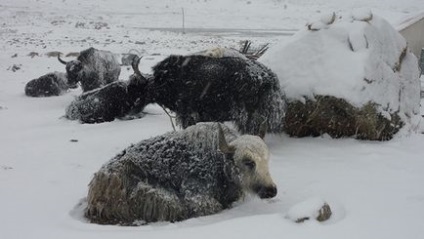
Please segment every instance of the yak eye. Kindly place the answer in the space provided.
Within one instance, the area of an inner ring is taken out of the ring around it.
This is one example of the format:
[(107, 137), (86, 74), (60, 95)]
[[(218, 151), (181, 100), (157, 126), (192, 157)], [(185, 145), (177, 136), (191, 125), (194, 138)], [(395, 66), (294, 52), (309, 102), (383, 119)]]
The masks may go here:
[(251, 170), (252, 170), (256, 167), (256, 163), (253, 161), (249, 159), (243, 159), (243, 164), (248, 168)]

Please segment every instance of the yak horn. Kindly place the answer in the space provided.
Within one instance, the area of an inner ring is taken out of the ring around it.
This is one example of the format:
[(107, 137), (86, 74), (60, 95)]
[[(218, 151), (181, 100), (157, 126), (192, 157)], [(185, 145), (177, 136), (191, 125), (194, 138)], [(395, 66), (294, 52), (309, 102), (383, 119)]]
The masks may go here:
[(264, 120), (260, 125), (258, 135), (256, 136), (258, 136), (262, 139), (264, 139), (267, 131), (268, 129), (268, 124), (266, 120)]
[(142, 57), (138, 57), (138, 56), (134, 58), (131, 65), (132, 65), (132, 68), (135, 74), (140, 77), (144, 78), (144, 77), (140, 71), (138, 67), (138, 66), (140, 62)]
[(234, 153), (235, 150), (234, 147), (228, 145), (227, 141), (226, 141), (224, 133), (220, 123), (216, 123), (218, 124), (218, 133), (219, 149), (222, 153), (226, 154), (230, 154)]
[(65, 65), (68, 63), (60, 58), (60, 54), (58, 54), (58, 58), (59, 62), (60, 62)]

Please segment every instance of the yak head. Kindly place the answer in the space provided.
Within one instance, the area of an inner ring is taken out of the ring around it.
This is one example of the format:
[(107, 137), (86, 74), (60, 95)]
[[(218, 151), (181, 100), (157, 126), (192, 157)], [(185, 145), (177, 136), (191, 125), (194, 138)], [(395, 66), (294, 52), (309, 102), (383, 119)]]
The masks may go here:
[(77, 86), (77, 84), (80, 80), (80, 74), (83, 69), (83, 66), (82, 62), (78, 60), (74, 60), (67, 62), (61, 59), (59, 54), (58, 53), (58, 58), (59, 62), (60, 62), (66, 66), (66, 70), (67, 74), (68, 82), (69, 87), (74, 88), (78, 87)]
[(149, 80), (141, 73), (138, 66), (142, 57), (135, 56), (131, 64), (134, 72), (129, 78), (128, 83), (128, 87), (127, 87), (129, 99), (137, 105), (137, 107), (144, 108), (144, 106), (151, 102), (148, 99), (149, 92), (148, 91), (148, 84)]
[(219, 132), (219, 147), (220, 151), (226, 154), (231, 154), (235, 164), (239, 170), (241, 179), (241, 185), (244, 191), (250, 191), (262, 198), (274, 198), (277, 194), (277, 188), (271, 177), (269, 170), (269, 153), (267, 145), (263, 142), (263, 136), (265, 135), (266, 127), (261, 127), (260, 136), (250, 135), (242, 135), (229, 144), (227, 144), (223, 131), (220, 124), (218, 128)]

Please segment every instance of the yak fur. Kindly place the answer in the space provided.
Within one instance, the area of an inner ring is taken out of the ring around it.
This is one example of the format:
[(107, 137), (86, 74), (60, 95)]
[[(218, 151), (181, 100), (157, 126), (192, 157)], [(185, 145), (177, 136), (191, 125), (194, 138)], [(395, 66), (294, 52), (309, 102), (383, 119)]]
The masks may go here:
[(82, 123), (99, 123), (112, 121), (117, 118), (122, 118), (139, 117), (145, 105), (144, 99), (141, 95), (146, 84), (146, 82), (134, 77), (130, 77), (129, 81), (116, 81), (102, 87), (82, 94), (74, 99), (66, 109), (66, 118), (73, 120), (78, 120)]
[(268, 171), (269, 152), (266, 145), (260, 137), (251, 135), (244, 135), (240, 136), (233, 130), (220, 123), (200, 123), (183, 130), (169, 133), (142, 141), (129, 147), (106, 163), (94, 176), (89, 186), (85, 215), (92, 223), (108, 224), (134, 225), (159, 221), (169, 221), (173, 222), (216, 213), (231, 206), (233, 202), (242, 199), (246, 192), (252, 192), (263, 198), (273, 198), (277, 193), (277, 189)]
[(68, 90), (69, 88), (67, 81), (66, 73), (54, 72), (53, 73), (49, 73), (38, 78), (30, 81), (25, 85), (25, 95), (33, 97), (41, 97), (56, 96), (60, 95)]
[(66, 65), (66, 70), (69, 80), (69, 84), (76, 84), (79, 82), (81, 83), (81, 87), (84, 92), (92, 90), (103, 86), (110, 83), (118, 80), (120, 74), (121, 68), (119, 63), (115, 56), (112, 52), (100, 50), (91, 47), (91, 48), (81, 51), (77, 59), (69, 62), (65, 62), (59, 58), (59, 61)]
[(266, 122), (268, 126), (268, 132), (277, 133), (282, 132), (285, 105), (277, 76), (265, 66), (253, 60), (242, 57), (214, 57), (199, 55), (192, 55), (186, 56), (172, 55), (153, 67), (154, 74), (146, 88), (146, 102), (156, 103), (176, 113), (177, 123), (185, 128), (198, 122), (204, 122), (213, 121), (218, 122), (233, 121), (241, 133), (257, 134), (261, 123)]

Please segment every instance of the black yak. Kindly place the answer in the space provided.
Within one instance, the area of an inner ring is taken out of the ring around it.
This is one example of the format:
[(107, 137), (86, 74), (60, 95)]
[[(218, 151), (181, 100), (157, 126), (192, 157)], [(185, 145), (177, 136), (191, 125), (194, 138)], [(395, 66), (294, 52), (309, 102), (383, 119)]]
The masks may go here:
[(33, 97), (41, 97), (56, 96), (60, 95), (68, 90), (69, 88), (67, 81), (66, 73), (54, 72), (53, 73), (49, 73), (38, 78), (30, 81), (25, 85), (25, 95)]
[(79, 82), (81, 83), (81, 87), (84, 92), (92, 90), (118, 80), (120, 74), (121, 68), (119, 63), (114, 54), (108, 51), (98, 50), (91, 47), (91, 48), (81, 51), (77, 59), (72, 61), (67, 62), (61, 59), (59, 54), (57, 59), (62, 63), (66, 65), (66, 69), (68, 80), (68, 84), (75, 85)]
[(221, 56), (215, 57), (200, 55), (190, 55), (186, 56), (173, 55), (160, 62), (153, 69), (153, 77), (144, 80), (149, 81), (145, 89), (145, 103), (156, 103), (176, 113), (177, 123), (185, 128), (198, 122), (216, 121), (220, 122), (233, 121), (241, 133), (257, 134), (260, 124), (266, 120), (268, 127), (268, 132), (277, 133), (282, 132), (285, 105), (277, 76), (269, 69), (256, 61), (241, 56)]
[[(116, 118), (135, 117), (139, 117), (143, 115), (142, 111), (146, 103), (143, 94), (147, 81), (144, 77), (137, 77), (133, 74), (128, 81), (116, 81), (94, 90), (84, 93), (76, 98), (66, 109), (66, 118), (73, 120), (78, 120), (83, 123), (97, 123), (113, 121)], [(141, 75), (137, 68), (133, 66), (137, 73)], [(133, 65), (139, 62), (137, 61), (133, 61)]]
[(169, 133), (142, 141), (129, 147), (106, 163), (94, 176), (89, 186), (85, 215), (92, 223), (130, 225), (160, 221), (169, 221), (173, 222), (216, 213), (231, 207), (232, 203), (242, 199), (245, 194), (250, 192), (257, 195), (261, 198), (271, 198), (277, 196), (277, 188), (272, 179), (268, 170), (269, 154), (267, 146), (259, 136), (245, 135), (240, 136), (234, 131), (219, 123), (200, 123), (183, 130)]

